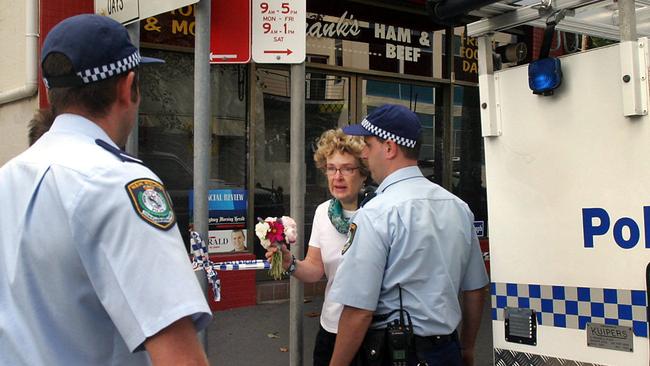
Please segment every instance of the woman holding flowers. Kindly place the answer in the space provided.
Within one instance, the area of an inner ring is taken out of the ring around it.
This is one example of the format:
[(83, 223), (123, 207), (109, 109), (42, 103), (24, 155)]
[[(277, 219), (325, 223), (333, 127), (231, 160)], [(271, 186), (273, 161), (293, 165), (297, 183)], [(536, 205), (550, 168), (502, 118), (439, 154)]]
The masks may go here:
[[(309, 246), (305, 260), (295, 262), (293, 276), (306, 283), (317, 282), (325, 274), (327, 278), (324, 301), (320, 319), (320, 329), (316, 339), (313, 357), (315, 366), (328, 365), (333, 351), (342, 305), (328, 301), (328, 294), (342, 256), (341, 252), (347, 237), (350, 218), (358, 208), (360, 191), (369, 173), (366, 163), (360, 156), (365, 145), (361, 138), (345, 135), (341, 129), (325, 131), (320, 137), (314, 157), (315, 164), (326, 176), (329, 190), (333, 198), (319, 205), (315, 212)], [(283, 268), (286, 272), (292, 263), (292, 255), (283, 244)], [(268, 259), (278, 250), (275, 246), (270, 246), (266, 254)]]

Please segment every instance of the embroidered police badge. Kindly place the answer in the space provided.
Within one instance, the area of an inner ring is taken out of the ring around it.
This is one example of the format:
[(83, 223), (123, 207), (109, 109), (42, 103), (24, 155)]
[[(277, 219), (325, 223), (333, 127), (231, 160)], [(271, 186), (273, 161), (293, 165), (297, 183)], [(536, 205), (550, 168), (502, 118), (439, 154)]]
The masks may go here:
[(343, 247), (342, 251), (342, 255), (345, 254), (352, 244), (356, 232), (357, 226), (355, 223), (351, 223), (349, 227), (349, 229), (347, 239)]
[(142, 219), (153, 226), (163, 230), (168, 230), (177, 222), (171, 204), (171, 200), (162, 184), (154, 180), (142, 178), (143, 179), (137, 179), (127, 183), (125, 187), (135, 210)]

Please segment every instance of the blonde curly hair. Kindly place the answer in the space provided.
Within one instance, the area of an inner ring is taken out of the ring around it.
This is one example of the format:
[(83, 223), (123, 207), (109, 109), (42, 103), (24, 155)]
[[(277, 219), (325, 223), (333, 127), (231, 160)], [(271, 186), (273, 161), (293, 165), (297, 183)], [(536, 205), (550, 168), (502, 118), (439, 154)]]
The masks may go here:
[(355, 157), (359, 168), (359, 172), (362, 177), (369, 177), (369, 171), (365, 160), (361, 158), (361, 153), (365, 145), (363, 137), (346, 135), (341, 129), (331, 129), (324, 132), (317, 141), (317, 148), (314, 154), (314, 160), (317, 168), (325, 173), (327, 162), (327, 158), (332, 156), (336, 152), (343, 153), (347, 153)]

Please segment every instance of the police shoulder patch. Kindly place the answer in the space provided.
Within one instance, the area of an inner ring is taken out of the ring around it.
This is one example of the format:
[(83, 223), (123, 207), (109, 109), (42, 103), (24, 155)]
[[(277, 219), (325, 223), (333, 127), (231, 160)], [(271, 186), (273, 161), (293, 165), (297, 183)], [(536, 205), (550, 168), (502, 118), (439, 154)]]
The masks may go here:
[(167, 192), (162, 184), (154, 180), (146, 178), (140, 178), (127, 183), (125, 187), (136, 213), (146, 222), (159, 229), (167, 230), (174, 226), (176, 222), (176, 218), (172, 208), (171, 201)]
[(345, 254), (352, 244), (356, 232), (357, 226), (355, 223), (351, 223), (349, 227), (349, 229), (347, 239), (343, 247), (342, 251), (342, 255)]

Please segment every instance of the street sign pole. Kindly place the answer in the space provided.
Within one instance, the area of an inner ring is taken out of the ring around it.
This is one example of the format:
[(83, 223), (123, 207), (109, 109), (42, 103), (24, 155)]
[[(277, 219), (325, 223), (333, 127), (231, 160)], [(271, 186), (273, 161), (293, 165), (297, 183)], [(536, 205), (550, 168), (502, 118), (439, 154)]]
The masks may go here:
[[(305, 62), (291, 66), (290, 80), (291, 84), (290, 119), (290, 137), (291, 141), (290, 154), (290, 214), (295, 220), (298, 228), (304, 228), (304, 200), (306, 185), (305, 160), (305, 78)], [(291, 275), (290, 283), (290, 366), (303, 366), (303, 322), (304, 290), (303, 283)], [(299, 235), (297, 241), (291, 248), (292, 254), (297, 258), (304, 258), (304, 235)]]
[[(134, 156), (138, 156), (139, 117), (140, 116), (136, 115), (135, 126), (131, 131), (127, 139), (125, 150), (130, 154)], [(140, 21), (133, 23), (126, 26), (127, 29), (132, 42), (134, 46), (140, 49)]]
[[(208, 232), (208, 178), (210, 174), (211, 146), (211, 92), (209, 55), (210, 49), (210, 30), (211, 0), (202, 0), (196, 5), (195, 19), (196, 23), (195, 34), (194, 77), (194, 197), (193, 219), (194, 229), (207, 241), (209, 237)], [(204, 275), (198, 279), (207, 299), (207, 279), (203, 272), (199, 272)], [(207, 353), (207, 329), (199, 333), (199, 338)]]

